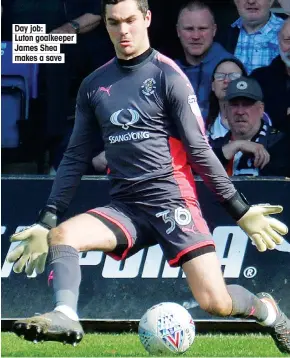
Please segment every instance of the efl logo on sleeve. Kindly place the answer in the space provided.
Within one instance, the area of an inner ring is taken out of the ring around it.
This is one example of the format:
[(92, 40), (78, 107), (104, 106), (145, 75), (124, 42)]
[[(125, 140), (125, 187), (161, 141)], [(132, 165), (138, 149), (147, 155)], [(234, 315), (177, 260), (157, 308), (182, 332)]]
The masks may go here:
[(188, 95), (188, 103), (190, 107), (192, 112), (197, 118), (202, 117), (200, 109), (198, 104), (196, 95), (194, 94), (190, 94), (192, 95)]

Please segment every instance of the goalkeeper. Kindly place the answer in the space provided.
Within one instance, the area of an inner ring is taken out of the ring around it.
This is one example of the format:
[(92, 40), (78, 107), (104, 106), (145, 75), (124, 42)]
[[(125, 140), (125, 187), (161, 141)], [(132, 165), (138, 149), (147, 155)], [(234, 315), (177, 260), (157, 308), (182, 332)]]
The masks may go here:
[[(145, 247), (157, 244), (161, 246), (165, 257), (171, 266), (181, 266), (185, 273), (189, 287), (201, 308), (213, 315), (255, 318), (260, 324), (271, 327), (271, 333), (279, 349), (283, 352), (290, 352), (290, 322), (280, 310), (273, 297), (265, 292), (255, 295), (238, 285), (226, 286), (215, 250), (215, 244), (200, 210), (191, 168), (197, 173), (240, 227), (246, 232), (259, 251), (272, 250), (283, 241), (282, 235), (287, 234), (287, 226), (269, 215), (280, 213), (283, 207), (267, 205), (250, 206), (237, 191), (210, 147), (204, 134), (203, 122), (193, 89), (188, 80), (172, 61), (150, 47), (148, 33), (151, 17), (146, 0), (103, 0), (103, 14), (108, 32), (115, 47), (116, 58), (103, 67), (95, 71), (83, 81), (78, 93), (75, 125), (69, 144), (57, 173), (50, 196), (36, 223), (29, 228), (12, 236), (12, 242), (19, 241), (19, 245), (10, 253), (8, 260), (14, 263), (13, 269), (17, 274), (24, 270), (29, 276), (35, 268), (37, 273), (44, 272), (47, 254), (49, 271), (53, 270), (53, 282), (55, 309), (51, 312), (15, 322), (13, 329), (18, 335), (34, 341), (51, 340), (76, 344), (82, 339), (83, 331), (78, 319), (77, 308), (81, 278), (78, 252), (94, 250), (103, 251), (118, 260), (123, 260)], [(69, 205), (75, 191), (93, 156), (98, 127), (101, 128), (109, 170), (111, 203), (105, 207), (95, 208), (59, 224), (58, 220)]]

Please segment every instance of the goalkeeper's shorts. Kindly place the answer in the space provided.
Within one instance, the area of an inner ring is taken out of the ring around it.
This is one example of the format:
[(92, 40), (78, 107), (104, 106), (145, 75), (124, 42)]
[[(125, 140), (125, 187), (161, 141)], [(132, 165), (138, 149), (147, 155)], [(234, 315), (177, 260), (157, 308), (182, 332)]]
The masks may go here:
[(215, 245), (206, 223), (202, 216), (199, 205), (189, 205), (182, 199), (178, 200), (171, 200), (159, 206), (148, 205), (148, 203), (140, 204), (125, 203), (113, 200), (110, 205), (89, 210), (88, 214), (93, 215), (104, 223), (107, 227), (113, 231), (117, 239), (117, 246), (113, 252), (107, 253), (116, 260), (122, 260), (131, 256), (140, 250), (144, 248), (159, 244), (169, 265), (173, 267), (179, 266), (193, 258), (209, 252), (215, 251)]

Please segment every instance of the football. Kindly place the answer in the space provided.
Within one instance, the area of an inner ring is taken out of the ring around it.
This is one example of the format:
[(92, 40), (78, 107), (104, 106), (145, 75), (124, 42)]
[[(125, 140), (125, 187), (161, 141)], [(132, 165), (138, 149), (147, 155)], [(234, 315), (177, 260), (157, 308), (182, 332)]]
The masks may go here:
[(179, 304), (170, 302), (163, 302), (152, 307), (143, 315), (139, 323), (138, 331), (140, 340), (145, 349), (151, 354), (165, 354), (170, 352), (179, 353), (184, 353), (193, 344), (195, 337), (195, 325), (191, 316), (187, 310)]

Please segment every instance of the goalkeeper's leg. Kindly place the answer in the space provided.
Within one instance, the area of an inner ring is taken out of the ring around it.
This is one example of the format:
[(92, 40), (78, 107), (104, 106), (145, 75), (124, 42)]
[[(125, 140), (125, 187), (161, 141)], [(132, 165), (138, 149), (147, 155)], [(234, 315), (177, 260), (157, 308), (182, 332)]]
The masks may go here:
[(280, 351), (290, 353), (290, 321), (281, 311), (272, 296), (266, 293), (255, 295), (250, 292), (246, 289), (237, 285), (232, 285), (226, 286), (222, 274), (219, 261), (215, 252), (211, 252), (197, 257), (185, 262), (182, 266), (193, 294), (202, 309), (213, 315), (222, 316), (230, 316), (254, 319), (261, 324), (271, 327), (271, 334), (276, 344)]
[(81, 274), (78, 251), (84, 251), (97, 250), (107, 252), (111, 252), (116, 248), (117, 240), (114, 232), (110, 229), (101, 221), (91, 215), (85, 214), (81, 214), (63, 223), (56, 228), (51, 230), (49, 234), (49, 269), (50, 273), (49, 278), (53, 278), (52, 282), (54, 293), (55, 309), (51, 312), (21, 320), (15, 322), (13, 329), (16, 334), (34, 342), (51, 340), (74, 344), (80, 342), (83, 336), (83, 330), (79, 321), (77, 313), (77, 305), (79, 294), (79, 288), (81, 280)]

